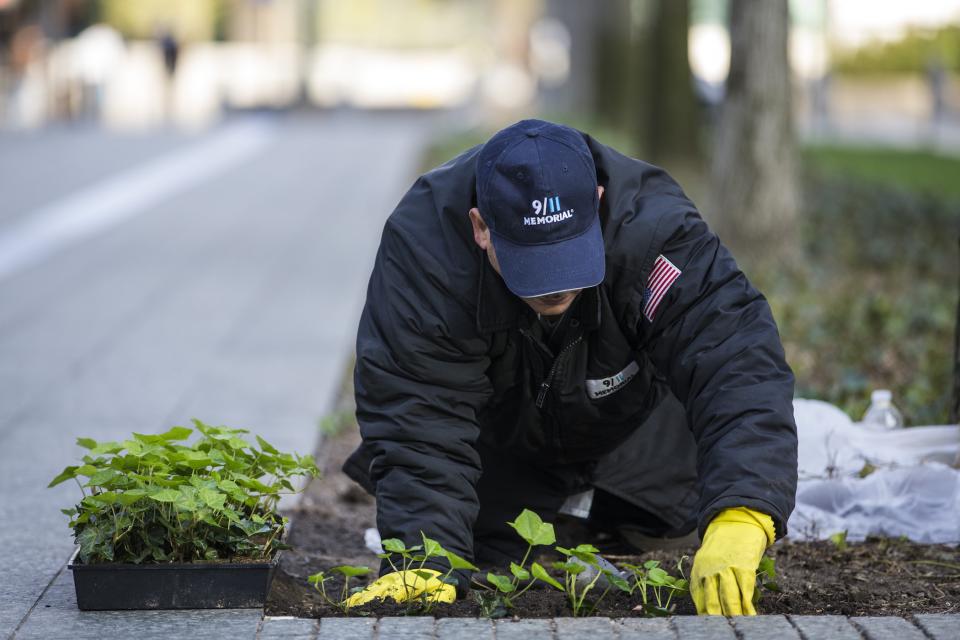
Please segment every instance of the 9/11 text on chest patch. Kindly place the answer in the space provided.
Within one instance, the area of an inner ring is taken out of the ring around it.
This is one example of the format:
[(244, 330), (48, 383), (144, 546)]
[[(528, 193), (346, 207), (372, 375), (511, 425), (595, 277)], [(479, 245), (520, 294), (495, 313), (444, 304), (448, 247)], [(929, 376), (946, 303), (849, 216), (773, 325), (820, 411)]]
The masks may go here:
[(615, 392), (624, 386), (634, 378), (639, 370), (639, 366), (635, 361), (631, 361), (622, 371), (606, 378), (598, 379), (589, 379), (585, 380), (588, 396), (592, 399), (602, 398)]

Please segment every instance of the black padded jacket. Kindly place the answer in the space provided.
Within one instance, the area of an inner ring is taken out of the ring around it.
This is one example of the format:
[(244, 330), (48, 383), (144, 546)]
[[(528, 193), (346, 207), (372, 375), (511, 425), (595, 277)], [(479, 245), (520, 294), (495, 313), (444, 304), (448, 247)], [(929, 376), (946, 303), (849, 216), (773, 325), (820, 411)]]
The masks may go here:
[[(415, 543), (421, 530), (464, 557), (472, 558), (472, 528), (478, 512), (476, 487), (482, 468), (474, 445), (478, 438), (543, 463), (589, 463), (617, 451), (668, 394), (681, 401), (696, 450), (696, 489), (691, 500), (700, 535), (718, 510), (744, 505), (771, 515), (779, 539), (794, 505), (797, 476), (797, 439), (792, 407), (794, 381), (767, 301), (751, 284), (674, 180), (662, 169), (625, 156), (585, 135), (605, 191), (600, 209), (606, 253), (606, 278), (600, 286), (584, 291), (559, 347), (550, 350), (537, 338), (530, 308), (510, 293), (473, 240), (468, 211), (475, 203), (475, 147), (416, 180), (385, 224), (358, 331), (354, 382), (362, 444), (345, 465), (345, 471), (377, 497), (377, 525), (382, 535)], [(650, 274), (661, 255), (681, 272), (660, 301), (651, 320), (642, 313), (650, 297)], [(602, 394), (603, 383), (614, 390)]]

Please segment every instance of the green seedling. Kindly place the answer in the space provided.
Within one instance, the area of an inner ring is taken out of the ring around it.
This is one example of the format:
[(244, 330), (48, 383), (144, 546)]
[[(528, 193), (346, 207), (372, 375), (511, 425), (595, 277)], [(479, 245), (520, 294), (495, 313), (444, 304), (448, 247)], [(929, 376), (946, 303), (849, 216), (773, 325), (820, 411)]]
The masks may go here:
[[(385, 553), (378, 554), (379, 558), (386, 560), (394, 572), (402, 572), (401, 575), (406, 576), (410, 573), (425, 581), (435, 578), (425, 567), (427, 561), (433, 558), (446, 560), (450, 568), (438, 579), (442, 582), (456, 586), (456, 580), (451, 577), (453, 572), (460, 570), (479, 571), (477, 567), (457, 554), (447, 550), (437, 541), (428, 537), (421, 532), (422, 544), (408, 547), (400, 540), (395, 538), (385, 539), (381, 543)], [(403, 581), (405, 595), (404, 600), (407, 606), (407, 613), (417, 612), (428, 616), (439, 602), (439, 593), (423, 593), (414, 598), (414, 582)], [(399, 566), (394, 558), (399, 556)]]
[[(650, 560), (640, 565), (626, 564), (622, 565), (632, 574), (633, 579), (630, 594), (638, 590), (642, 601), (640, 606), (647, 615), (653, 617), (660, 617), (672, 614), (671, 602), (674, 597), (689, 594), (689, 584), (684, 575), (682, 565), (688, 556), (682, 556), (677, 564), (677, 570), (680, 577), (675, 577), (661, 567), (659, 561)], [(648, 596), (648, 588), (652, 598)]]
[(763, 556), (760, 561), (756, 575), (756, 585), (752, 598), (752, 602), (755, 608), (762, 598), (762, 593), (766, 591), (777, 593), (781, 591), (776, 580), (775, 560), (769, 556)]
[(526, 565), (534, 546), (553, 545), (556, 541), (553, 525), (545, 522), (534, 512), (524, 509), (513, 522), (507, 522), (528, 545), (520, 563), (510, 562), (511, 577), (492, 573), (486, 574), (487, 585), (474, 579), (474, 584), (484, 590), (476, 594), (483, 615), (492, 618), (505, 617), (518, 598), (528, 591), (538, 580), (563, 591), (563, 586), (548, 574), (538, 562), (532, 562), (529, 569)]
[[(557, 546), (556, 550), (566, 556), (567, 560), (553, 563), (554, 568), (564, 572), (564, 588), (574, 617), (589, 616), (594, 612), (599, 604), (609, 592), (614, 587), (627, 593), (631, 593), (631, 587), (621, 576), (601, 565), (596, 554), (600, 551), (595, 547), (588, 544), (582, 544), (572, 549)], [(593, 602), (587, 603), (586, 598), (588, 594), (597, 584), (601, 576), (606, 577), (607, 585), (603, 592)], [(588, 580), (578, 580), (578, 575), (586, 571), (589, 566), (595, 570), (593, 577)]]
[[(350, 590), (350, 579), (367, 575), (370, 571), (369, 567), (342, 565), (330, 569), (328, 573), (322, 571), (308, 577), (308, 583), (313, 585), (327, 603), (338, 609), (346, 616), (350, 613), (349, 597), (355, 590)], [(343, 576), (344, 580), (339, 600), (335, 600), (326, 593), (325, 583), (334, 577), (329, 573), (338, 573)]]
[[(211, 426), (194, 419), (194, 429), (178, 426), (156, 435), (134, 433), (131, 439), (118, 442), (98, 442), (89, 438), (79, 438), (76, 443), (88, 450), (80, 465), (67, 467), (48, 484), (52, 487), (73, 479), (83, 496), (75, 507), (62, 510), (70, 519), (82, 563), (152, 563), (271, 558), (283, 545), (281, 540), (287, 521), (276, 510), (281, 495), (295, 493), (293, 479), (320, 475), (313, 458), (280, 452), (258, 435), (254, 446), (244, 437), (246, 430)], [(200, 436), (193, 443), (185, 444), (195, 432)]]
[(835, 546), (838, 551), (842, 552), (846, 551), (848, 547), (847, 538), (848, 532), (846, 530), (832, 534), (829, 538), (830, 542)]

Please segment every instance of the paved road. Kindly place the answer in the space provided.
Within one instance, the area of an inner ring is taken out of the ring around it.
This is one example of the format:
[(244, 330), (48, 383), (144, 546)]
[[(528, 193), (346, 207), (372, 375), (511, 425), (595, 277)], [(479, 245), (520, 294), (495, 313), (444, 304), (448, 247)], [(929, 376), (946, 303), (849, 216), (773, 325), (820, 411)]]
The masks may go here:
[[(61, 570), (73, 547), (65, 517), (58, 510), (75, 502), (78, 488), (65, 484), (48, 491), (46, 483), (81, 452), (74, 438), (119, 439), (133, 430), (151, 432), (198, 417), (207, 421), (255, 429), (283, 448), (309, 453), (315, 444), (316, 420), (325, 413), (348, 352), (382, 222), (413, 177), (428, 120), (421, 116), (341, 114), (236, 119), (202, 137), (150, 136), (119, 138), (87, 130), (61, 130), (32, 135), (0, 136), (0, 260), (27, 247), (0, 272), (0, 570), (0, 637), (78, 637), (77, 629), (100, 629), (114, 616), (63, 611), (53, 604), (69, 597), (70, 575)], [(213, 613), (195, 618), (206, 630), (237, 631), (237, 625), (255, 630), (260, 615)]]

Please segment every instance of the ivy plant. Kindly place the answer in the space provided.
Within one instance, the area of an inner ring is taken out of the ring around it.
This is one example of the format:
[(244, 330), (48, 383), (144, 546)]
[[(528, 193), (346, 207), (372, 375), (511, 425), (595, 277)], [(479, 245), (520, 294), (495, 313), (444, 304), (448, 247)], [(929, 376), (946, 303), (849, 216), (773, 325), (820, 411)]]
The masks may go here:
[[(478, 571), (477, 567), (457, 554), (444, 548), (439, 542), (421, 533), (422, 544), (406, 547), (402, 540), (394, 538), (382, 540), (383, 553), (377, 556), (386, 560), (394, 572), (400, 572), (404, 576), (413, 575), (425, 581), (432, 579), (434, 575), (427, 570), (426, 564), (430, 559), (445, 560), (449, 568), (439, 579), (442, 583), (455, 584), (456, 580), (452, 576), (452, 572), (461, 570)], [(417, 613), (428, 616), (439, 602), (438, 594), (421, 593), (418, 598), (413, 596), (413, 590), (415, 585), (404, 580), (403, 585), (405, 592), (404, 600), (407, 606), (407, 613)]]
[[(326, 572), (322, 571), (308, 577), (308, 583), (313, 585), (327, 603), (333, 607), (338, 609), (345, 615), (349, 615), (350, 611), (349, 596), (356, 591), (363, 588), (350, 589), (350, 578), (364, 576), (370, 572), (370, 568), (365, 566), (343, 565), (331, 568)], [(326, 582), (333, 578), (332, 573), (340, 574), (344, 579), (339, 600), (334, 599), (326, 592)]]
[(776, 580), (777, 576), (776, 573), (775, 562), (773, 558), (765, 555), (761, 558), (756, 575), (756, 586), (751, 603), (756, 607), (760, 601), (764, 592), (779, 593), (780, 589)]
[[(639, 591), (642, 601), (640, 607), (647, 616), (656, 617), (666, 616), (672, 614), (671, 602), (674, 597), (689, 594), (689, 584), (683, 573), (682, 565), (688, 556), (682, 556), (676, 565), (680, 578), (670, 575), (668, 571), (660, 567), (659, 561), (653, 560), (646, 561), (642, 565), (626, 564), (622, 565), (632, 574), (633, 581), (630, 592)], [(648, 594), (648, 590), (653, 595), (652, 599)]]
[[(153, 435), (134, 433), (129, 440), (102, 442), (80, 437), (76, 443), (87, 450), (80, 465), (67, 467), (48, 484), (52, 487), (72, 479), (78, 485), (83, 498), (72, 508), (61, 510), (69, 516), (82, 563), (150, 563), (269, 559), (283, 546), (281, 540), (287, 521), (276, 512), (281, 495), (296, 492), (292, 481), (298, 477), (315, 477), (320, 474), (312, 457), (280, 452), (258, 435), (255, 446), (246, 440), (247, 430), (208, 425), (193, 419), (194, 429), (178, 425), (163, 433)], [(198, 437), (191, 443), (186, 443), (196, 431)]]
[(505, 617), (514, 606), (515, 601), (534, 585), (539, 580), (562, 591), (564, 586), (550, 576), (542, 565), (536, 562), (531, 562), (529, 570), (526, 565), (534, 546), (553, 545), (556, 541), (553, 524), (543, 522), (539, 515), (525, 508), (513, 522), (507, 522), (528, 545), (520, 563), (510, 562), (511, 576), (499, 575), (488, 571), (486, 578), (488, 585), (476, 580), (473, 582), (483, 590), (476, 594), (483, 615), (492, 618)]
[[(628, 582), (616, 572), (610, 570), (605, 563), (600, 562), (597, 555), (599, 551), (594, 545), (582, 544), (572, 549), (557, 546), (556, 550), (568, 558), (564, 561), (554, 562), (553, 567), (564, 573), (564, 588), (574, 617), (591, 615), (612, 588), (616, 588), (627, 593), (632, 592)], [(606, 578), (605, 587), (601, 594), (591, 602), (586, 601), (587, 596), (599, 583), (601, 576)], [(589, 568), (594, 570), (591, 578), (579, 581), (578, 576)]]

